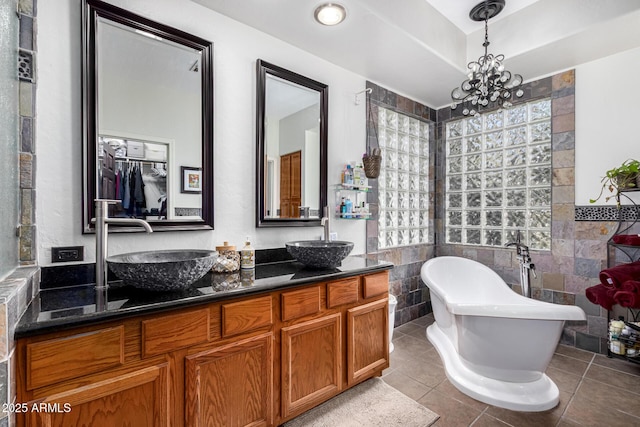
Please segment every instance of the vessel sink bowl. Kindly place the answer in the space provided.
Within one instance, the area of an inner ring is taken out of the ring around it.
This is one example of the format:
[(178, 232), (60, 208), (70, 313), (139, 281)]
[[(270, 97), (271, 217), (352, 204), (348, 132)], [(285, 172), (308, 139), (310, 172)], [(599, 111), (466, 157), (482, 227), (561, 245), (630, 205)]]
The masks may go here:
[(344, 258), (346, 258), (353, 248), (353, 243), (345, 241), (334, 241), (328, 242), (321, 240), (309, 240), (305, 241), (297, 241), (289, 242), (285, 244), (288, 252), (298, 261), (308, 267), (317, 269), (334, 268), (339, 265)]
[(211, 268), (218, 255), (217, 251), (201, 250), (162, 250), (158, 251), (152, 251), (128, 253), (108, 257), (106, 261), (113, 273), (125, 283), (138, 288), (156, 291), (166, 291), (184, 289), (188, 288), (191, 284), (204, 276)]

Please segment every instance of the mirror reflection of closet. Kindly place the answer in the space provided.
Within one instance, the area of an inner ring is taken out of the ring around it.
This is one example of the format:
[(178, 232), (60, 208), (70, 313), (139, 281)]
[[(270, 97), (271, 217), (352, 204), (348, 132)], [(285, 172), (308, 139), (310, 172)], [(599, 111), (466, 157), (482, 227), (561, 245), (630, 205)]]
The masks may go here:
[(99, 155), (101, 167), (99, 168), (98, 193), (102, 198), (122, 201), (116, 205), (111, 205), (109, 215), (113, 217), (142, 217), (149, 221), (174, 219), (175, 193), (176, 180), (175, 175), (168, 167), (173, 156), (172, 152), (173, 145), (172, 141), (163, 142), (144, 140), (137, 140), (109, 135), (99, 135), (100, 148)]

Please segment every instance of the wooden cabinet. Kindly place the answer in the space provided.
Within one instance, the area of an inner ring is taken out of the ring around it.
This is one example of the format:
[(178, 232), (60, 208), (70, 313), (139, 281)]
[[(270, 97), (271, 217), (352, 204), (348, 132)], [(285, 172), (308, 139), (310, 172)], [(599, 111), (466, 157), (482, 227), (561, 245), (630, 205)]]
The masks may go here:
[(342, 390), (342, 361), (341, 316), (339, 312), (330, 315), (282, 328), (281, 332), (282, 348), (282, 416), (287, 419), (323, 402)]
[(360, 306), (352, 308), (347, 311), (347, 355), (348, 385), (350, 386), (372, 376), (377, 372), (389, 366), (388, 311), (388, 301), (386, 299), (376, 301)]
[(28, 402), (26, 414), (28, 426), (64, 427), (75, 426), (112, 426), (160, 427), (171, 425), (171, 412), (169, 404), (169, 369), (167, 363), (161, 363), (129, 372), (116, 374), (108, 378), (94, 381), (89, 380), (87, 384), (79, 383), (65, 391), (57, 392)]
[(245, 426), (272, 426), (279, 425), (361, 381), (381, 373), (388, 365), (388, 276), (386, 272), (304, 285), (158, 313), (137, 316), (19, 339), (16, 346), (17, 400), (46, 410), (15, 414), (18, 426)]
[(271, 332), (187, 356), (185, 362), (185, 425), (192, 427), (225, 426), (267, 426), (273, 424), (273, 406), (272, 402), (273, 388), (273, 336)]

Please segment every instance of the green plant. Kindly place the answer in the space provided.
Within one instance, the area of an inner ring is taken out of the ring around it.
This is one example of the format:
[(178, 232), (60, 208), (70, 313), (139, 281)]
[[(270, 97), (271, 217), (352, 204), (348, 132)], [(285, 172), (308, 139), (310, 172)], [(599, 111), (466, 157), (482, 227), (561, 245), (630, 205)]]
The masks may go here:
[(631, 188), (635, 188), (637, 185), (636, 180), (640, 172), (640, 161), (633, 159), (627, 159), (618, 167), (608, 170), (602, 180), (602, 186), (598, 197), (594, 199), (590, 199), (590, 203), (594, 203), (602, 197), (606, 187), (612, 194), (612, 195), (604, 197), (607, 202), (611, 197), (615, 197), (617, 201), (620, 191)]

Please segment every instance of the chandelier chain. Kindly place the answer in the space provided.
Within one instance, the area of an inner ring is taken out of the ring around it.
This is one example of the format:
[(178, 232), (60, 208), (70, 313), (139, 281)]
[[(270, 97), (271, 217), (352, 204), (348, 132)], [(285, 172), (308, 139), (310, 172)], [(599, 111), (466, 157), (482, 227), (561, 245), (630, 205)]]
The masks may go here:
[(506, 108), (510, 107), (514, 95), (518, 98), (522, 97), (524, 92), (520, 87), (523, 80), (522, 76), (518, 74), (513, 74), (504, 69), (502, 62), (505, 56), (501, 54), (495, 55), (489, 54), (488, 48), (490, 44), (488, 36), (488, 20), (498, 14), (504, 6), (504, 0), (493, 0), (491, 9), (488, 0), (473, 7), (470, 15), (471, 19), (478, 21), (483, 20), (485, 24), (484, 55), (468, 64), (468, 79), (452, 91), (451, 96), (453, 102), (451, 108), (456, 109), (458, 105), (463, 104), (463, 115), (476, 115), (482, 109), (495, 107)]

